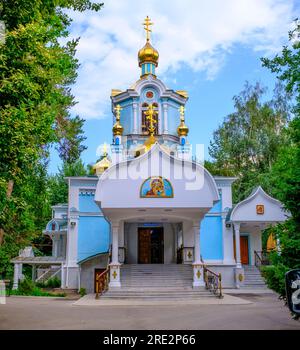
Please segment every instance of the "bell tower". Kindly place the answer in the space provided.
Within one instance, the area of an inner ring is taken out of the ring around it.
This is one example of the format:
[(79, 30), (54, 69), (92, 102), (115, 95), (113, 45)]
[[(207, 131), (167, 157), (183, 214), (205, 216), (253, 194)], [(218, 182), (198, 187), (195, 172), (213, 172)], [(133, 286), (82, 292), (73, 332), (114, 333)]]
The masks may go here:
[(113, 155), (113, 162), (117, 161), (121, 159), (138, 157), (149, 150), (156, 141), (172, 154), (179, 156), (186, 159), (189, 153), (187, 150), (189, 148), (188, 139), (189, 128), (185, 125), (185, 106), (188, 99), (187, 91), (181, 90), (175, 91), (167, 87), (161, 80), (157, 78), (156, 71), (159, 60), (159, 52), (151, 45), (151, 37), (153, 22), (147, 15), (143, 23), (146, 36), (146, 43), (138, 52), (138, 64), (140, 68), (140, 79), (137, 81), (125, 91), (113, 89), (111, 95), (113, 119), (113, 141), (111, 147)]

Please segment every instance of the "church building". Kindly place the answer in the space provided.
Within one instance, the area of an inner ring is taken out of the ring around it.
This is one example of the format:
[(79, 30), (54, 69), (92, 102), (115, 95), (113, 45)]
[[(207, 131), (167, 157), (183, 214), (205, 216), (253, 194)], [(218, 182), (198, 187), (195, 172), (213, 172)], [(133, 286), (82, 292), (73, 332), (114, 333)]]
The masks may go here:
[[(261, 187), (255, 188), (250, 196), (235, 206), (232, 202), (232, 185), (237, 178), (211, 175), (195, 157), (189, 139), (188, 117), (185, 113), (185, 107), (188, 102), (187, 91), (170, 89), (155, 75), (159, 60), (159, 53), (151, 44), (150, 36), (152, 21), (147, 17), (144, 23), (146, 34), (146, 43), (137, 54), (141, 77), (125, 91), (113, 89), (111, 93), (112, 122), (112, 144), (104, 147), (102, 156), (94, 166), (94, 176), (74, 177), (66, 178), (69, 190), (68, 203), (54, 205), (52, 217), (43, 233), (51, 237), (53, 244), (52, 256), (36, 257), (32, 253), (24, 251), (12, 261), (15, 265), (14, 288), (18, 288), (18, 282), (22, 277), (22, 265), (28, 264), (33, 266), (33, 279), (42, 281), (55, 276), (60, 278), (62, 288), (78, 289), (85, 288), (90, 294), (96, 291), (98, 277), (107, 269), (109, 270), (109, 290), (127, 288), (133, 280), (142, 286), (153, 285), (172, 286), (175, 282), (174, 275), (184, 274), (180, 286), (204, 288), (204, 266), (222, 277), (222, 288), (243, 288), (246, 268), (254, 265), (262, 250), (262, 230), (287, 218), (281, 203), (267, 194)], [(154, 276), (164, 272), (163, 277), (158, 283)]]

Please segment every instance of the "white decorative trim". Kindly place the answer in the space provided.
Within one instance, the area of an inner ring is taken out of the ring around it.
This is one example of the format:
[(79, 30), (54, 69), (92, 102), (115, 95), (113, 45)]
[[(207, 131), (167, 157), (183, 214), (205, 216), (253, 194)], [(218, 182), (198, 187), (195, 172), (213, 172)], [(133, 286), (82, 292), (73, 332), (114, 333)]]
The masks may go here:
[(82, 195), (91, 196), (95, 196), (95, 194), (96, 190), (94, 189), (79, 189), (79, 196)]

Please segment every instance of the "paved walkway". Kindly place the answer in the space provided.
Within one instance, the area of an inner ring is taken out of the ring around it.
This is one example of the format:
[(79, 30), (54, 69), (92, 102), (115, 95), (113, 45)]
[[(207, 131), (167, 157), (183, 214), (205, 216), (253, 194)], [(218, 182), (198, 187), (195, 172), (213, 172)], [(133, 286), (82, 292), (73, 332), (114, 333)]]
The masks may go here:
[(209, 297), (203, 297), (196, 299), (185, 299), (159, 300), (154, 299), (150, 300), (145, 299), (133, 300), (128, 299), (126, 300), (118, 299), (120, 300), (107, 299), (103, 299), (99, 298), (97, 301), (95, 298), (95, 294), (89, 294), (75, 302), (73, 305), (76, 306), (114, 306), (118, 305), (127, 306), (140, 306), (163, 305), (220, 305), (242, 305), (251, 304), (251, 301), (237, 297), (237, 296), (226, 295), (226, 293), (222, 299), (213, 296)]
[(208, 304), (188, 305), (178, 304), (174, 305), (124, 306), (108, 306), (94, 307), (74, 305), (74, 301), (70, 301), (62, 299), (42, 298), (8, 297), (6, 305), (0, 305), (0, 329), (60, 329), (144, 329), (148, 330), (171, 329), (259, 329), (271, 329), (275, 330), (288, 329), (300, 330), (300, 322), (292, 320), (288, 310), (275, 294), (244, 294), (235, 296), (246, 301), (242, 304), (228, 304), (216, 305)]

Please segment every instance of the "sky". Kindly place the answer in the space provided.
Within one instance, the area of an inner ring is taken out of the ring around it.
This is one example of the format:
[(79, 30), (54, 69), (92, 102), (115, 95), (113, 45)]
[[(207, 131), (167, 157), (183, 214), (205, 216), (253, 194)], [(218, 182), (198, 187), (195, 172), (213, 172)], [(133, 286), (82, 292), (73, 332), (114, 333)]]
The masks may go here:
[[(80, 38), (76, 56), (80, 63), (77, 81), (71, 89), (77, 103), (70, 112), (86, 120), (84, 128), (87, 150), (81, 154), (84, 164), (94, 164), (97, 159), (96, 151), (99, 145), (111, 142), (112, 117), (110, 95), (112, 89), (125, 90), (138, 80), (140, 75), (137, 58), (138, 51), (145, 43), (145, 33), (142, 25), (144, 18), (148, 15), (154, 23), (151, 43), (159, 51), (160, 57), (156, 74), (171, 90), (188, 90), (189, 98), (186, 107), (186, 123), (190, 128), (189, 139), (190, 144), (204, 144), (205, 159), (209, 159), (208, 148), (214, 132), (222, 122), (225, 116), (234, 111), (232, 98), (241, 92), (246, 81), (254, 84), (258, 81), (269, 89), (270, 97), (277, 77), (262, 66), (260, 57), (274, 57), (275, 53), (280, 53), (283, 45), (287, 44), (288, 31), (292, 29), (293, 21), (300, 13), (300, 0), (119, 0), (104, 0), (104, 7), (98, 13), (89, 11), (82, 13), (68, 11), (73, 21), (70, 27), (70, 38)], [(55, 174), (61, 164), (57, 152), (53, 149), (50, 156), (49, 173)]]

